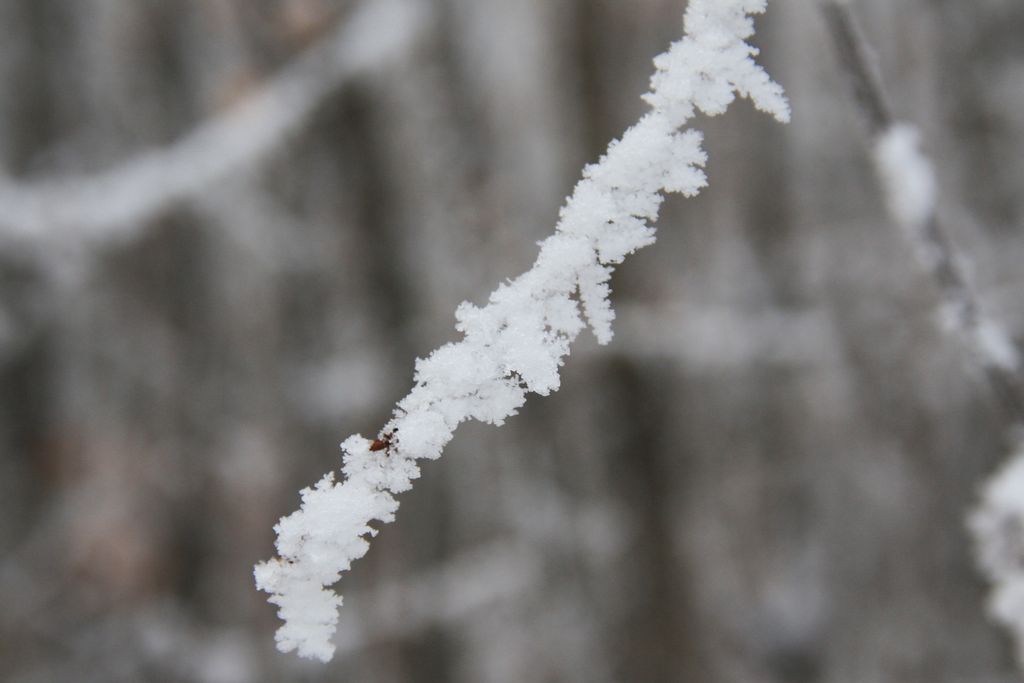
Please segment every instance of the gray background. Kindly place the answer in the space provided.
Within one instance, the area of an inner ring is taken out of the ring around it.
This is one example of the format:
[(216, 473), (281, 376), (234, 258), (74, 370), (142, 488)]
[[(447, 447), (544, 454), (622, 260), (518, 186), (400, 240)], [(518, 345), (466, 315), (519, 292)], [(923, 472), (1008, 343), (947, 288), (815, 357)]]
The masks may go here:
[[(327, 666), (276, 653), (274, 610), (252, 586), (251, 566), (273, 554), (273, 523), (298, 505), (297, 491), (339, 464), (338, 442), (353, 431), (372, 436), (410, 385), (414, 358), (455, 337), (453, 311), (464, 298), (481, 304), (499, 281), (527, 269), (583, 167), (640, 114), (652, 57), (681, 34), (682, 0), (421, 0), (425, 25), (412, 41), (380, 64), (332, 86), (304, 120), (262, 155), (130, 219), (120, 233), (83, 240), (73, 215), (61, 233), (42, 220), (32, 237), (3, 238), (0, 267), (0, 679), (17, 683), (64, 681), (658, 682), (983, 682), (1016, 680), (1010, 643), (984, 616), (985, 587), (973, 567), (964, 521), (981, 481), (1006, 454), (1006, 419), (937, 319), (935, 290), (886, 216), (867, 152), (869, 141), (833, 55), (818, 7), (809, 0), (777, 0), (758, 22), (762, 61), (791, 97), (794, 121), (783, 127), (741, 101), (721, 119), (697, 121), (706, 134), (710, 187), (696, 199), (667, 202), (657, 244), (630, 258), (615, 275), (616, 339), (602, 348), (585, 333), (566, 365), (560, 392), (529, 404), (503, 428), (467, 424), (402, 502), (398, 516), (344, 581), (338, 656)], [(85, 178), (175, 141), (253, 94), (367, 3), (314, 0), (3, 0), (0, 4), (0, 163), (14, 181)], [(1014, 0), (864, 0), (854, 4), (900, 118), (917, 122), (939, 167), (942, 210), (954, 240), (970, 257), (982, 300), (1016, 334), (1024, 327), (1024, 4)], [(90, 199), (101, 208), (123, 199), (100, 192)]]

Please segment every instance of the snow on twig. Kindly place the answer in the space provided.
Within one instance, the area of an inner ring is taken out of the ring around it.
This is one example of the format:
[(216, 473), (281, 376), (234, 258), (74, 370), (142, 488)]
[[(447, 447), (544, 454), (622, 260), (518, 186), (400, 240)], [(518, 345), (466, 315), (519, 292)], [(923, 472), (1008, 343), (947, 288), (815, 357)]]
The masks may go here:
[(721, 114), (738, 95), (747, 97), (759, 108), (786, 122), (790, 112), (782, 90), (752, 58), (757, 51), (745, 41), (753, 34), (752, 14), (764, 12), (766, 0), (692, 0), (685, 12), (685, 35), (655, 60), (656, 71), (645, 99), (652, 109), (622, 136), (597, 163), (588, 166), (562, 211), (555, 233), (541, 243), (539, 256), (530, 270), (496, 289), (482, 308), (464, 302), (455, 313), (463, 340), (443, 346), (417, 362), (413, 390), (399, 402), (393, 416), (373, 442), (357, 434), (343, 441), (343, 481), (328, 473), (313, 487), (302, 490), (302, 508), (281, 520), (276, 527), (278, 557), (255, 567), (256, 586), (269, 593), (284, 622), (276, 636), (279, 649), (327, 661), (333, 656), (332, 637), (342, 599), (329, 588), (352, 563), (366, 553), (377, 523), (392, 522), (398, 505), (394, 495), (409, 489), (420, 472), (416, 460), (438, 458), (459, 424), (470, 419), (499, 425), (523, 405), (528, 391), (544, 395), (559, 388), (559, 369), (586, 320), (601, 344), (612, 337), (608, 283), (613, 267), (634, 251), (655, 241), (654, 223), (666, 192), (695, 195), (705, 184), (700, 132), (680, 129), (699, 111), (709, 115)]
[(937, 285), (941, 299), (941, 314), (946, 330), (960, 338), (1012, 422), (1010, 438), (1017, 443), (1016, 453), (983, 485), (980, 502), (970, 514), (967, 522), (977, 547), (977, 563), (993, 585), (988, 602), (990, 615), (1010, 630), (1016, 642), (1018, 661), (1024, 668), (1024, 444), (1024, 377), (1017, 347), (1002, 324), (986, 314), (968, 276), (964, 258), (949, 239), (939, 219), (936, 175), (933, 163), (919, 148), (919, 132), (914, 126), (894, 120), (878, 75), (868, 65), (869, 48), (858, 30), (848, 4), (842, 0), (825, 0), (822, 6), (837, 52), (872, 134), (874, 163), (890, 216), (909, 241), (918, 260)]
[(1024, 446), (1021, 446), (983, 486), (980, 504), (974, 509), (968, 519), (968, 525), (977, 545), (977, 559), (979, 566), (992, 585), (987, 601), (989, 614), (1011, 632), (1015, 641), (1018, 663), (1024, 666)]
[(322, 101), (344, 83), (371, 70), (408, 49), (425, 24), (424, 8), (412, 0), (369, 0), (360, 4), (338, 28), (272, 77), (266, 85), (238, 105), (204, 122), (169, 146), (144, 152), (107, 170), (83, 176), (21, 182), (0, 175), (0, 238), (53, 243), (71, 241), (98, 243), (127, 239), (136, 234), (148, 218), (175, 202), (202, 192), (215, 182), (240, 169), (253, 165), (277, 148), (307, 121)]
[(841, 0), (824, 0), (822, 8), (837, 53), (873, 139), (872, 150), (876, 171), (890, 216), (910, 244), (919, 262), (937, 286), (942, 303), (941, 317), (947, 329), (959, 338), (982, 370), (993, 392), (1014, 420), (1024, 423), (1024, 388), (1017, 351), (1004, 326), (986, 314), (967, 272), (966, 260), (949, 239), (938, 214), (938, 193), (934, 163), (919, 149), (920, 134), (915, 126), (896, 120), (881, 84), (881, 79), (869, 60), (870, 49), (857, 27), (848, 4)]

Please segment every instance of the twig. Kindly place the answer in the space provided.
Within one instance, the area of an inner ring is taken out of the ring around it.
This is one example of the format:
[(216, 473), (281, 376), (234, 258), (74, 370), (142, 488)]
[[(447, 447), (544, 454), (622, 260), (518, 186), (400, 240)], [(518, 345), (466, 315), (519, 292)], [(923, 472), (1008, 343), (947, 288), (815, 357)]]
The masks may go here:
[(914, 247), (920, 261), (937, 285), (946, 319), (952, 329), (963, 339), (975, 360), (980, 365), (989, 386), (1014, 423), (1024, 426), (1024, 384), (1015, 347), (1002, 325), (991, 319), (982, 308), (973, 286), (966, 274), (963, 257), (949, 239), (937, 211), (934, 188), (934, 164), (916, 146), (916, 130), (895, 119), (878, 74), (869, 60), (870, 48), (858, 28), (847, 3), (842, 0), (823, 0), (821, 8), (841, 65), (851, 85), (858, 106), (866, 121), (873, 140), (877, 173), (887, 196), (890, 213)]
[(840, 0), (826, 0), (822, 5), (823, 13), (841, 64), (850, 80), (856, 100), (869, 125), (870, 131), (873, 135), (879, 135), (892, 126), (894, 122), (890, 107), (882, 89), (880, 76), (869, 60), (869, 47), (852, 18), (848, 5)]

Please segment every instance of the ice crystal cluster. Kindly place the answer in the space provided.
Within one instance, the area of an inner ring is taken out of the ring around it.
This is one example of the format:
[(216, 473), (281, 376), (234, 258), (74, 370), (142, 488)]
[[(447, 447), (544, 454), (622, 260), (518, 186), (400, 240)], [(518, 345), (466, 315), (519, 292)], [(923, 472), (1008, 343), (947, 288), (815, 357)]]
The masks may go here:
[(979, 565), (993, 584), (987, 605), (991, 616), (1010, 630), (1016, 640), (1018, 661), (1024, 667), (1024, 446), (1022, 446), (984, 486), (980, 503), (969, 518), (969, 525), (976, 544)]
[(376, 525), (393, 521), (398, 504), (394, 496), (409, 489), (420, 471), (416, 460), (438, 458), (460, 423), (472, 419), (499, 425), (523, 405), (528, 392), (546, 395), (559, 387), (559, 370), (574, 339), (588, 324), (601, 344), (612, 337), (608, 282), (614, 266), (631, 253), (655, 241), (654, 223), (666, 191), (694, 195), (705, 185), (700, 132), (680, 129), (699, 111), (709, 115), (721, 114), (739, 94), (782, 122), (789, 119), (788, 105), (781, 88), (752, 59), (757, 50), (745, 42), (753, 33), (752, 14), (764, 12), (766, 0), (691, 0), (684, 15), (685, 35), (655, 60), (656, 68), (646, 100), (652, 109), (615, 142), (597, 163), (588, 166), (561, 212), (555, 233), (541, 243), (539, 256), (530, 270), (496, 289), (482, 308), (464, 302), (455, 313), (462, 340), (442, 346), (416, 364), (413, 390), (400, 401), (376, 443), (356, 434), (343, 442), (343, 478), (338, 482), (332, 472), (301, 493), (302, 507), (276, 524), (278, 558), (256, 565), (256, 586), (269, 593), (284, 622), (276, 635), (278, 649), (326, 661), (333, 657), (332, 637), (342, 599), (331, 588), (353, 561), (365, 555)]

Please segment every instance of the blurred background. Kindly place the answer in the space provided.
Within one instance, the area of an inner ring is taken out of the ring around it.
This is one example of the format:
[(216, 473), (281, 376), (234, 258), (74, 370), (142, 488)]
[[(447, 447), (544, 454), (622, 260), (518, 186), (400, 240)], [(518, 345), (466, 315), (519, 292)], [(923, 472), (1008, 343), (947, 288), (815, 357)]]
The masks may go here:
[[(335, 661), (321, 666), (274, 650), (275, 610), (253, 586), (251, 565), (274, 554), (272, 524), (298, 506), (298, 491), (341, 463), (337, 444), (353, 431), (373, 436), (411, 385), (414, 359), (455, 338), (453, 311), (462, 299), (482, 303), (499, 281), (528, 269), (581, 169), (641, 114), (652, 58), (681, 34), (682, 0), (2, 0), (0, 21), (0, 680), (14, 683), (323, 681), (400, 682), (1002, 682), (1016, 680), (1009, 641), (984, 615), (985, 585), (975, 571), (964, 521), (981, 481), (1007, 453), (1006, 417), (938, 322), (936, 291), (886, 217), (867, 151), (869, 143), (814, 1), (776, 0), (757, 24), (763, 62), (792, 98), (793, 123), (783, 127), (741, 101), (723, 118), (704, 121), (710, 187), (696, 199), (667, 201), (656, 245), (628, 259), (615, 276), (616, 339), (603, 348), (585, 332), (567, 363), (560, 392), (531, 402), (502, 428), (465, 424), (440, 461), (431, 463), (367, 555), (339, 585), (344, 597)], [(898, 117), (917, 122), (939, 167), (943, 212), (987, 306), (1017, 335), (1024, 329), (1024, 5), (1015, 0), (860, 0), (853, 8), (876, 52)]]

